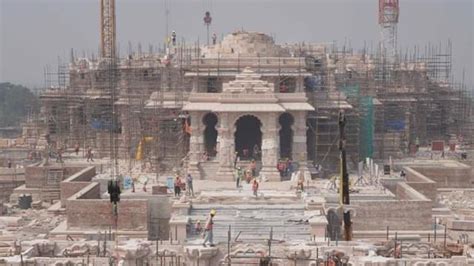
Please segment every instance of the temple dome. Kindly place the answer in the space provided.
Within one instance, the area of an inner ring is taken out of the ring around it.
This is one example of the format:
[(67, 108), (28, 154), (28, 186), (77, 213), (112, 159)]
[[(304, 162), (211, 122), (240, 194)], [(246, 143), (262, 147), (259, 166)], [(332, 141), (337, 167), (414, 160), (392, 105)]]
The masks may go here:
[(264, 57), (269, 57), (290, 56), (289, 51), (276, 44), (273, 39), (273, 38), (263, 33), (255, 32), (238, 31), (224, 37), (220, 43), (203, 48), (203, 56), (206, 58), (217, 58), (218, 56), (223, 57), (255, 57), (259, 56)]

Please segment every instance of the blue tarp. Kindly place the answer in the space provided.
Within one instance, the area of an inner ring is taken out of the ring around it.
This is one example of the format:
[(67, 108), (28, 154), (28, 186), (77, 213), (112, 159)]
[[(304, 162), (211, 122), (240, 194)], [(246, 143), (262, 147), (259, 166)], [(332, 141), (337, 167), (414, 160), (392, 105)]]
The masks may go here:
[(401, 131), (405, 129), (405, 124), (404, 120), (387, 120), (389, 121), (385, 121), (385, 128), (396, 131)]
[[(91, 128), (98, 130), (108, 130), (112, 129), (112, 122), (104, 119), (93, 119), (90, 124)], [(115, 124), (115, 130), (119, 128), (118, 124)]]
[(311, 77), (306, 77), (304, 81), (305, 83), (305, 87), (310, 91), (315, 91), (321, 88), (322, 82), (322, 80), (320, 76), (309, 76)]

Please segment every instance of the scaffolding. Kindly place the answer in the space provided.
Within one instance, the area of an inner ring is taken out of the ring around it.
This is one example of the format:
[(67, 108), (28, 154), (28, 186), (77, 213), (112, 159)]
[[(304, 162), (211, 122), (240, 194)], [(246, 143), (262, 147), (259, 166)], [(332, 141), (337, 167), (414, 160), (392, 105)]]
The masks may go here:
[[(192, 122), (182, 108), (191, 90), (202, 93), (218, 93), (222, 91), (222, 84), (230, 81), (246, 67), (250, 67), (257, 73), (262, 74), (263, 79), (275, 84), (275, 91), (281, 93), (294, 92), (297, 85), (295, 80), (304, 74), (304, 90), (315, 111), (309, 112), (307, 118), (307, 159), (329, 171), (336, 171), (338, 163), (337, 138), (337, 116), (340, 110), (344, 110), (347, 118), (347, 146), (349, 166), (356, 167), (357, 163), (365, 157), (386, 160), (391, 156), (400, 157), (410, 153), (415, 145), (428, 145), (433, 139), (449, 141), (455, 136), (465, 136), (466, 142), (472, 134), (472, 96), (464, 82), (455, 83), (452, 74), (452, 48), (449, 40), (446, 45), (427, 45), (422, 53), (418, 46), (409, 51), (397, 53), (397, 60), (388, 62), (380, 49), (374, 52), (366, 48), (358, 52), (347, 46), (339, 47), (334, 43), (314, 45), (304, 43), (283, 46), (292, 56), (269, 57), (235, 55), (231, 58), (218, 54), (214, 57), (203, 57), (203, 48), (198, 43), (188, 44), (182, 41), (176, 45), (162, 50), (150, 48), (148, 53), (142, 53), (140, 46), (137, 52), (130, 46), (126, 57), (118, 59), (111, 72), (109, 66), (99, 59), (78, 58), (73, 54), (68, 68), (64, 63), (57, 71), (45, 70), (45, 80), (49, 89), (42, 93), (43, 109), (48, 126), (49, 137), (68, 148), (78, 142), (84, 150), (89, 146), (96, 148), (98, 156), (108, 156), (112, 147), (117, 147), (117, 157), (129, 159), (129, 170), (139, 156), (143, 165), (150, 165), (161, 172), (179, 168), (185, 164), (189, 146), (189, 134), (183, 129)], [(117, 91), (113, 104), (110, 97), (109, 73), (115, 73)], [(137, 156), (139, 146), (143, 155)], [(117, 112), (110, 112), (115, 105)], [(114, 143), (107, 140), (116, 139)]]

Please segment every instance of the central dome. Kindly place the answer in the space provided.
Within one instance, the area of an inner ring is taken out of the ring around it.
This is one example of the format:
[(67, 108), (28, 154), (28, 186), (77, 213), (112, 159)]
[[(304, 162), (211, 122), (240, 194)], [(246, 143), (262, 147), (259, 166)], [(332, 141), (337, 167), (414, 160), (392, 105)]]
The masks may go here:
[(259, 56), (264, 57), (269, 57), (290, 56), (288, 51), (280, 46), (275, 44), (273, 38), (263, 33), (255, 32), (238, 31), (228, 35), (223, 38), (222, 42), (215, 45), (208, 46), (203, 49), (203, 54), (205, 58), (216, 58), (218, 55), (222, 57), (255, 57)]

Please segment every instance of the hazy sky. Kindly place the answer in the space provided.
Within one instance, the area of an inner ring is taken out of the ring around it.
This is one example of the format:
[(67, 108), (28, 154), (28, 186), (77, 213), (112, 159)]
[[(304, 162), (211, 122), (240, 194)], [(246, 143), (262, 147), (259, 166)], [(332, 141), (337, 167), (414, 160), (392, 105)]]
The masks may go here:
[[(242, 28), (248, 30), (265, 32), (274, 35), (279, 43), (300, 41), (315, 42), (328, 42), (335, 41), (339, 44), (350, 43), (353, 48), (362, 48), (365, 44), (375, 47), (379, 38), (379, 30), (377, 22), (378, 0), (167, 0), (169, 11), (169, 29), (177, 32), (179, 39), (185, 38), (187, 42), (193, 42), (200, 38), (201, 42), (205, 39), (205, 29), (202, 20), (205, 11), (209, 10), (213, 18), (212, 29), (218, 36)], [(81, 56), (82, 52), (97, 53), (99, 41), (99, 0), (0, 0), (0, 81), (7, 81), (32, 86), (40, 86), (44, 84), (43, 69), (45, 65), (56, 65), (60, 56), (66, 61), (69, 57), (69, 51), (73, 47)], [(465, 69), (467, 83), (473, 84), (474, 66), (474, 0), (400, 0), (401, 9), (398, 30), (399, 46), (404, 48), (418, 46), (423, 49), (427, 43), (446, 43), (449, 38), (453, 44), (453, 61), (456, 78), (461, 80), (463, 69)], [(122, 53), (127, 50), (129, 40), (136, 46), (140, 41), (145, 52), (150, 44), (158, 45), (164, 40), (165, 30), (165, 0), (117, 0), (117, 37)]]

